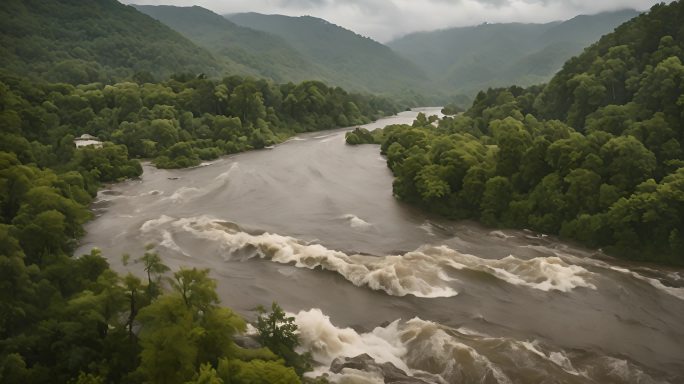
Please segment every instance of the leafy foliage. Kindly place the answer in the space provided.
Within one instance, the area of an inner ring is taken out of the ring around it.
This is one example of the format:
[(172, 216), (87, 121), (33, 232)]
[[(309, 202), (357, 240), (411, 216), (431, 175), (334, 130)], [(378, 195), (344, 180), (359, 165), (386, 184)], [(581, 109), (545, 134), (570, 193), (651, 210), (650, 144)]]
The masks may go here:
[(218, 75), (229, 67), (217, 61), (211, 54), (162, 24), (130, 7), (113, 0), (90, 1), (86, 3), (63, 0), (5, 0), (0, 11), (0, 67), (11, 72), (49, 80), (76, 84), (127, 79), (135, 77), (149, 77), (165, 78), (174, 73), (185, 71)]
[[(143, 170), (135, 157), (152, 157), (157, 165), (172, 167), (190, 166), (224, 154), (272, 145), (295, 133), (350, 124), (360, 124), (395, 110), (394, 104), (382, 98), (352, 94), (317, 82), (277, 85), (267, 81), (232, 76), (219, 81), (193, 75), (177, 75), (163, 83), (141, 82), (73, 84), (37, 82), (24, 77), (0, 74), (0, 287), (0, 383), (91, 383), (112, 382), (143, 383), (227, 382), (234, 383), (273, 382), (299, 383), (299, 375), (308, 369), (308, 360), (286, 346), (250, 350), (237, 347), (232, 336), (245, 330), (245, 321), (229, 309), (220, 306), (213, 281), (206, 270), (184, 269), (175, 272), (169, 284), (163, 277), (170, 270), (152, 246), (132, 261), (139, 263), (146, 278), (115, 275), (97, 249), (76, 259), (71, 256), (90, 214), (88, 208), (101, 184), (139, 176)], [(76, 148), (73, 139), (86, 133), (96, 134), (104, 146)]]
[(274, 302), (271, 307), (271, 312), (267, 314), (264, 308), (259, 309), (260, 314), (257, 318), (256, 327), (260, 343), (285, 359), (286, 364), (294, 369), (300, 375), (307, 371), (311, 370), (311, 357), (308, 353), (301, 355), (294, 350), (299, 346), (299, 341), (296, 332), (298, 327), (294, 322), (294, 318), (288, 316), (278, 304)]
[[(248, 78), (230, 77), (217, 81), (183, 74), (165, 82), (140, 84), (128, 82), (105, 85), (98, 83), (75, 86), (60, 84), (34, 83), (10, 76), (0, 77), (1, 102), (4, 128), (1, 133), (0, 150), (14, 151), (23, 162), (36, 162), (40, 166), (61, 167), (80, 171), (88, 192), (95, 193), (97, 181), (108, 182), (139, 175), (142, 170), (139, 164), (127, 157), (153, 158), (156, 165), (163, 168), (178, 168), (194, 166), (222, 155), (273, 145), (298, 132), (332, 128), (341, 125), (360, 124), (396, 111), (396, 105), (384, 98), (351, 94), (339, 88), (331, 88), (319, 82), (309, 81), (298, 84), (277, 85), (267, 81)], [(103, 149), (90, 148), (74, 149), (73, 138), (85, 133), (94, 134), (107, 143)]]
[(371, 132), (364, 128), (357, 127), (352, 131), (345, 133), (345, 139), (347, 143), (352, 145), (365, 144), (377, 144), (378, 142)]
[(684, 242), (684, 98), (684, 1), (677, 1), (668, 5), (658, 4), (649, 12), (626, 23), (565, 64), (564, 69), (545, 86), (492, 89), (479, 93), (470, 109), (463, 115), (444, 118), (436, 128), (423, 115), (411, 126), (391, 126), (373, 135), (381, 138), (381, 148), (395, 176), (394, 193), (400, 198), (454, 218), (476, 218), (487, 224), (529, 228), (575, 240), (626, 258), (684, 264)]

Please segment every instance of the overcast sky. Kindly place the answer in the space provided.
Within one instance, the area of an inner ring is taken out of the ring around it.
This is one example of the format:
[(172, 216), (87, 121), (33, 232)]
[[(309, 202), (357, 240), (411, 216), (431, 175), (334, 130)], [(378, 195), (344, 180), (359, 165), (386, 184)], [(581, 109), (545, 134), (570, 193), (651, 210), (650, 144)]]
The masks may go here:
[(363, 35), (384, 42), (413, 31), (430, 30), (456, 26), (476, 25), (485, 22), (543, 22), (568, 19), (580, 14), (591, 14), (605, 11), (629, 8), (643, 10), (660, 1), (654, 0), (121, 0), (125, 3), (160, 5), (162, 4), (184, 6), (198, 5), (220, 14), (243, 12), (255, 12), (271, 14), (281, 14), (294, 16), (309, 15), (322, 18)]

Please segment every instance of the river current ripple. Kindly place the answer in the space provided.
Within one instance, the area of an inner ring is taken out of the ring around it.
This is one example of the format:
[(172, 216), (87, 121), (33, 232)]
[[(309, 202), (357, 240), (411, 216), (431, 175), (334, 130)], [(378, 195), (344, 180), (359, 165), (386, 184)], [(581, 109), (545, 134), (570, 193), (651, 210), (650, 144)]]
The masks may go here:
[[(595, 252), (563, 243), (551, 237), (526, 231), (492, 230), (470, 222), (452, 222), (428, 215), (396, 200), (392, 195), (392, 176), (376, 145), (350, 146), (344, 144), (344, 129), (300, 135), (271, 149), (233, 155), (187, 170), (159, 170), (146, 164), (142, 178), (115, 184), (101, 191), (92, 208), (97, 217), (88, 224), (79, 254), (98, 246), (116, 271), (140, 273), (139, 265), (122, 265), (121, 254), (141, 255), (146, 244), (154, 243), (167, 265), (211, 268), (223, 303), (251, 319), (254, 307), (276, 301), (296, 317), (304, 347), (310, 349), (319, 365), (315, 373), (325, 373), (333, 358), (367, 353), (378, 362), (389, 362), (424, 381), (443, 383), (676, 383), (684, 381), (684, 271), (618, 262)], [(384, 382), (377, 374), (347, 369), (329, 378), (337, 382), (369, 383)], [(405, 112), (364, 126), (369, 129), (397, 123), (411, 123), (419, 111), (439, 115), (439, 109), (429, 108)]]

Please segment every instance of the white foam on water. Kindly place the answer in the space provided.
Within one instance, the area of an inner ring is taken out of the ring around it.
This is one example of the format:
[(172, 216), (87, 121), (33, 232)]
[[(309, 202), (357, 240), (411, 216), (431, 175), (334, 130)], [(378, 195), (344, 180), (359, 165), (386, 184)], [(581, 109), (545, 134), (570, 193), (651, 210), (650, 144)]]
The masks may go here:
[(98, 193), (96, 198), (95, 203), (104, 202), (110, 202), (118, 200), (129, 199), (133, 197), (134, 196), (126, 195), (112, 195), (108, 194)]
[(671, 287), (664, 285), (661, 281), (657, 279), (644, 276), (638, 273), (625, 268), (618, 267), (614, 266), (609, 266), (609, 268), (615, 271), (630, 275), (635, 278), (642, 281), (646, 282), (657, 289), (678, 298), (679, 299), (684, 300), (684, 288)]
[(228, 170), (218, 175), (214, 178), (214, 180), (219, 181), (227, 181), (230, 176), (239, 168), (239, 163), (235, 162), (230, 165), (230, 166)]
[(422, 224), (418, 227), (420, 228), (426, 232), (429, 235), (434, 237), (436, 234), (434, 232), (433, 226), (430, 224), (431, 223), (427, 221)]
[(303, 347), (311, 352), (315, 360), (328, 367), (336, 357), (354, 357), (365, 353), (369, 355), (378, 363), (388, 362), (405, 371), (409, 370), (402, 358), (406, 355), (406, 349), (400, 340), (398, 328), (398, 320), (384, 328), (378, 327), (371, 332), (360, 334), (350, 328), (339, 328), (333, 325), (328, 316), (324, 315), (320, 309), (312, 309), (308, 311), (301, 311), (295, 315), (295, 322), (299, 329), (299, 337)]
[[(520, 367), (533, 367), (534, 371), (548, 371), (549, 367), (557, 367), (581, 381), (602, 382), (659, 383), (634, 364), (622, 359), (606, 356), (580, 360), (589, 363), (581, 366), (581, 372), (563, 350), (550, 350), (537, 341), (522, 341), (506, 337), (494, 337), (464, 328), (455, 329), (416, 317), (407, 321), (397, 320), (383, 327), (377, 327), (369, 332), (358, 332), (353, 329), (338, 327), (318, 308), (292, 314), (298, 327), (301, 351), (310, 351), (318, 365), (310, 377), (328, 374), (330, 381), (336, 383), (367, 383), (384, 382), (378, 370), (363, 371), (347, 368), (336, 374), (329, 371), (330, 364), (337, 358), (351, 358), (367, 353), (377, 364), (390, 363), (411, 376), (435, 383), (493, 383), (506, 384), (525, 381), (525, 377)], [(564, 382), (563, 376), (558, 376), (559, 382)]]
[(162, 240), (159, 245), (166, 248), (181, 254), (187, 257), (192, 257), (184, 251), (174, 240), (172, 234), (168, 231), (162, 231)]
[(286, 141), (286, 142), (293, 141), (307, 141), (306, 139), (299, 137), (296, 136), (291, 138), (287, 140)]
[(143, 223), (140, 229), (143, 233), (148, 233), (176, 220), (175, 218), (165, 215), (163, 215), (158, 218), (149, 220)]
[(515, 236), (505, 234), (503, 231), (499, 230), (494, 230), (496, 231), (491, 231), (489, 234), (489, 236), (500, 238), (506, 240), (504, 239), (514, 238)]
[(188, 201), (190, 197), (197, 194), (201, 192), (200, 188), (190, 187), (179, 187), (173, 194), (168, 197), (162, 199), (166, 201), (171, 201), (175, 203), (182, 203)]
[[(320, 372), (328, 374), (328, 381), (337, 384), (384, 384), (385, 381), (381, 374), (375, 372), (371, 373), (349, 368), (344, 368), (341, 373)], [(311, 376), (314, 377), (318, 376), (315, 371)]]
[(458, 294), (452, 282), (457, 281), (451, 274), (458, 270), (471, 270), (486, 273), (508, 283), (540, 290), (568, 292), (578, 287), (595, 288), (589, 281), (593, 274), (580, 266), (568, 264), (558, 257), (539, 257), (527, 260), (511, 256), (501, 259), (485, 259), (456, 251), (445, 246), (429, 246), (401, 255), (390, 255), (378, 257), (355, 254), (350, 255), (315, 244), (307, 243), (292, 237), (269, 233), (253, 234), (242, 232), (237, 226), (227, 226), (209, 216), (175, 219), (165, 216), (142, 224), (141, 231), (148, 232), (153, 228), (172, 226), (174, 231), (184, 231), (198, 238), (211, 241), (219, 245), (227, 260), (234, 254), (248, 253), (247, 258), (256, 257), (308, 269), (320, 268), (338, 273), (356, 286), (364, 286), (396, 296), (412, 295), (425, 298), (450, 297)]
[(591, 372), (592, 376), (600, 377), (600, 382), (621, 382), (628, 383), (651, 384), (666, 384), (667, 382), (655, 379), (642, 370), (642, 369), (626, 360), (609, 356), (603, 356), (595, 360), (594, 365), (588, 368)]
[(573, 366), (570, 360), (564, 352), (559, 352), (551, 351), (548, 355), (541, 350), (540, 351), (540, 347), (536, 341), (529, 342), (529, 341), (519, 342), (524, 348), (546, 360), (547, 360), (555, 364), (570, 374), (578, 376), (580, 374)]
[(314, 139), (323, 139), (332, 137), (338, 134), (339, 133), (334, 133), (332, 134), (328, 134), (315, 136)]
[(254, 249), (254, 254), (250, 257), (258, 257), (285, 264), (294, 263), (296, 267), (313, 269), (317, 267), (336, 272), (357, 286), (367, 286), (372, 289), (384, 291), (390, 295), (404, 296), (409, 294), (420, 297), (453, 297), (458, 293), (447, 284), (451, 279), (445, 275), (444, 270), (447, 266), (446, 260), (438, 260), (419, 252), (412, 252), (402, 256), (393, 256), (377, 257), (358, 255), (348, 255), (339, 251), (331, 250), (317, 244), (308, 244), (291, 237), (267, 233), (256, 235), (230, 229), (211, 218), (206, 217), (179, 219), (173, 222), (172, 226), (201, 238), (218, 243), (226, 253), (226, 259), (239, 250)]
[(502, 259), (483, 259), (472, 255), (459, 253), (445, 246), (427, 248), (424, 252), (448, 255), (450, 262), (450, 266), (456, 269), (470, 269), (490, 274), (513, 285), (524, 286), (544, 291), (557, 291), (568, 292), (576, 288), (581, 287), (597, 289), (588, 279), (594, 274), (580, 266), (568, 264), (559, 257), (538, 257), (526, 260), (510, 255)]
[(251, 324), (252, 323), (247, 323), (246, 328), (244, 334), (250, 336), (254, 336), (258, 335), (258, 329)]
[(488, 377), (493, 378), (497, 383), (504, 384), (512, 383), (511, 379), (495, 364), (486, 356), (480, 353), (473, 347), (449, 334), (445, 328), (438, 324), (430, 321), (426, 321), (416, 317), (406, 322), (401, 328), (400, 336), (408, 351), (406, 358), (407, 365), (414, 369), (425, 370), (433, 374), (437, 374), (447, 382), (487, 382)]
[(352, 228), (368, 228), (372, 226), (372, 224), (364, 220), (353, 214), (346, 214), (340, 217), (343, 218), (341, 219), (347, 220)]

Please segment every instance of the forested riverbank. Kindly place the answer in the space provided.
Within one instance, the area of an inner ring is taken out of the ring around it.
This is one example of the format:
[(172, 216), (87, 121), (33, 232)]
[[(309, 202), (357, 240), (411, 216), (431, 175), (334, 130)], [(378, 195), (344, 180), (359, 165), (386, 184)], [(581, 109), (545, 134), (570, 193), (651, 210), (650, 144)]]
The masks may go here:
[[(101, 184), (140, 176), (143, 170), (136, 158), (151, 158), (157, 167), (187, 167), (223, 155), (273, 145), (296, 133), (370, 121), (397, 108), (389, 100), (353, 94), (317, 82), (277, 85), (266, 81), (233, 77), (218, 81), (192, 75), (179, 75), (163, 83), (69, 84), (38, 82), (3, 74), (0, 84), (0, 213), (0, 241), (3, 289), (0, 328), (0, 376), (3, 382), (144, 382), (185, 382), (195, 377), (200, 381), (209, 376), (231, 377), (231, 382), (252, 382), (256, 374), (265, 383), (276, 377), (289, 377), (288, 382), (297, 382), (309, 363), (294, 352), (296, 337), (276, 341), (261, 340), (269, 349), (250, 350), (237, 347), (231, 337), (245, 330), (244, 319), (219, 305), (214, 283), (206, 270), (179, 269), (169, 281), (161, 276), (168, 270), (154, 250), (139, 250), (145, 255), (133, 258), (147, 274), (146, 282), (131, 274), (122, 277), (113, 272), (98, 251), (76, 258), (71, 255), (84, 232), (83, 225), (93, 216), (88, 208)], [(74, 139), (84, 134), (95, 135), (104, 145), (77, 148)], [(277, 320), (278, 327), (287, 325), (285, 317)], [(205, 363), (214, 363), (214, 368), (203, 367)], [(171, 337), (173, 345), (163, 345)]]
[[(338, 58), (326, 70), (350, 79), (362, 89), (393, 88), (398, 98), (352, 93), (316, 80), (282, 84), (237, 74), (268, 73), (269, 67), (288, 68), (287, 59), (272, 66), (265, 58), (288, 57), (270, 49), (259, 58), (238, 48), (249, 40), (208, 51), (130, 6), (111, 0), (92, 2), (10, 0), (0, 12), (0, 319), (0, 383), (123, 383), (218, 384), (428, 382), (676, 383), (684, 376), (681, 348), (684, 343), (684, 271), (673, 266), (684, 262), (684, 0), (661, 5), (626, 23), (569, 61), (548, 84), (523, 88), (515, 86), (481, 91), (467, 111), (452, 105), (443, 110), (452, 117), (438, 118), (438, 107), (404, 111), (398, 100), (440, 100), (445, 92), (422, 98), (430, 83), (409, 67), (396, 73), (397, 56), (384, 46), (321, 20), (282, 18), (284, 29), (305, 25), (302, 36), (314, 37), (311, 54), (340, 58), (362, 51), (349, 64)], [(208, 15), (216, 21), (218, 43), (235, 36), (222, 16)], [(281, 40), (242, 27), (234, 29), (277, 45)], [(353, 131), (312, 132), (361, 125)], [(243, 67), (256, 59), (263, 69)], [(624, 260), (604, 257), (597, 247)], [(352, 40), (332, 39), (324, 30)], [(376, 142), (377, 147), (343, 145)], [(292, 72), (310, 73), (304, 65)], [(416, 78), (397, 79), (399, 72)]]
[(437, 119), (422, 116), (411, 126), (395, 126), (374, 133), (355, 131), (346, 140), (352, 144), (371, 142), (379, 143), (395, 176), (394, 193), (399, 198), (455, 219), (473, 218), (493, 226), (528, 228), (578, 241), (590, 247), (600, 247), (617, 257), (684, 265), (684, 113), (684, 29), (684, 2), (653, 6), (650, 12), (627, 22), (568, 62), (548, 85), (527, 88), (511, 87), (480, 92), (469, 110), (456, 117), (440, 120), (437, 127), (432, 125)]

